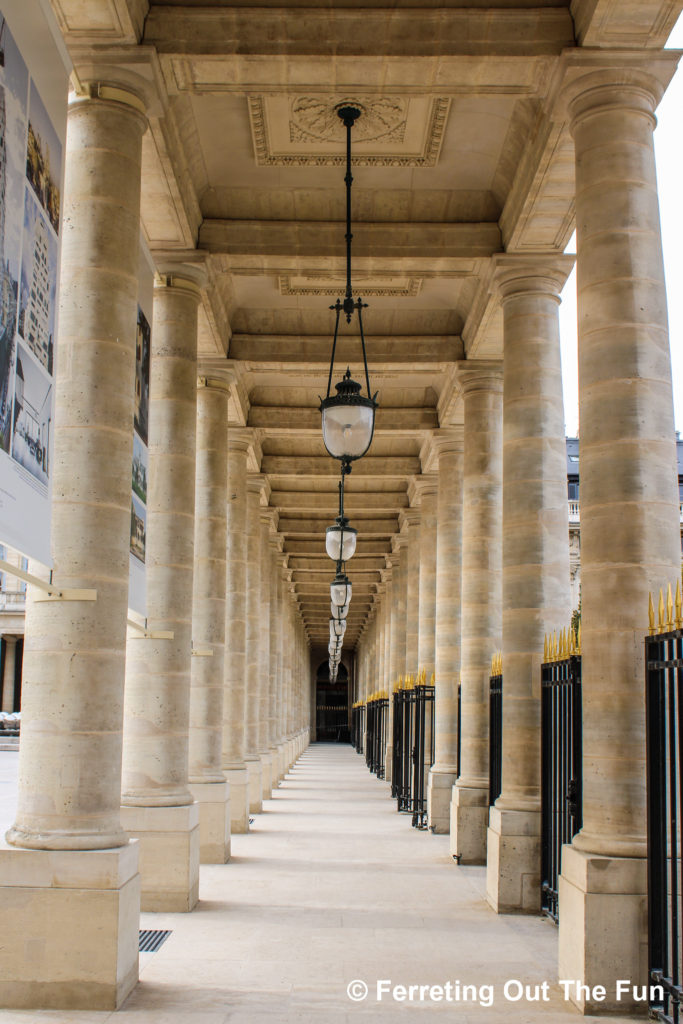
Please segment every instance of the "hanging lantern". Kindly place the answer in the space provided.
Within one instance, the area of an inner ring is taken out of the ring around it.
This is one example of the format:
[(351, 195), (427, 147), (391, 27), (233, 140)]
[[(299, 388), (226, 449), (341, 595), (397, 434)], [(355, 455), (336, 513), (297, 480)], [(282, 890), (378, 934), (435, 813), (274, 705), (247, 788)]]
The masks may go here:
[(342, 606), (338, 606), (331, 602), (331, 617), (338, 619), (346, 619), (349, 609), (349, 602)]
[[(342, 474), (351, 472), (351, 463), (365, 455), (373, 439), (377, 395), (371, 396), (361, 309), (367, 306), (359, 299), (353, 300), (351, 277), (351, 188), (353, 179), (351, 171), (351, 128), (362, 111), (357, 107), (343, 106), (336, 110), (346, 129), (346, 213), (346, 288), (344, 300), (338, 299), (332, 308), (336, 313), (336, 318), (326, 398), (321, 400), (323, 441), (330, 455), (342, 461)], [(361, 385), (352, 379), (349, 367), (341, 382), (335, 385), (336, 395), (330, 395), (334, 365), (334, 361), (340, 318), (343, 311), (349, 324), (355, 311), (357, 315), (367, 390), (367, 395), (361, 395)]]
[(336, 518), (335, 525), (327, 527), (325, 541), (327, 555), (336, 562), (346, 561), (352, 557), (356, 550), (357, 530), (348, 525), (348, 521), (344, 516)]
[(348, 578), (345, 574), (338, 573), (330, 586), (331, 601), (333, 605), (340, 606), (348, 605), (352, 595), (352, 585)]

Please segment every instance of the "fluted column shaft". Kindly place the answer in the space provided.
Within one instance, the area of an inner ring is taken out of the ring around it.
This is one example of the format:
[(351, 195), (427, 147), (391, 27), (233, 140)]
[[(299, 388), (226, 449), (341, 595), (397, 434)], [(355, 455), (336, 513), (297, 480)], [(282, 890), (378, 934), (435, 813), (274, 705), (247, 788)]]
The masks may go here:
[(464, 458), (463, 491), (461, 641), (461, 730), (460, 775), (454, 790), (451, 820), (451, 852), (462, 863), (485, 863), (489, 791), (489, 687), (492, 655), (500, 650), (502, 623), (502, 408), (503, 368), (499, 362), (468, 361), (457, 370), (464, 403)]
[(261, 762), (262, 784), (262, 794), (264, 799), (270, 799), (272, 787), (272, 761), (270, 747), (271, 710), (270, 705), (271, 608), (270, 593), (270, 519), (265, 509), (262, 508), (260, 522), (261, 545), (260, 612), (259, 616), (260, 624), (259, 691), (259, 758)]

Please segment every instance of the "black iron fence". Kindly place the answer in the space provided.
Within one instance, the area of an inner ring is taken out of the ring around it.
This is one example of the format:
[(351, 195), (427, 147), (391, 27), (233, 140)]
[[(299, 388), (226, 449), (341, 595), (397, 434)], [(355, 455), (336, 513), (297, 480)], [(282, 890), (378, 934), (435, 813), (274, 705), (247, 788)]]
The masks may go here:
[(503, 681), (502, 666), (502, 655), (496, 653), (492, 659), (491, 675), (489, 682), (489, 806), (492, 806), (500, 795), (502, 787), (502, 739), (503, 717), (502, 692)]
[(580, 635), (569, 629), (553, 637), (546, 637), (541, 675), (541, 810), (541, 912), (557, 922), (559, 918), (558, 888), (562, 846), (571, 842), (582, 826), (582, 713)]
[(408, 675), (405, 685), (401, 685), (394, 691), (393, 738), (394, 760), (392, 782), (392, 795), (397, 801), (397, 810), (412, 814), (412, 826), (421, 829), (427, 829), (427, 783), (429, 770), (434, 761), (434, 683), (427, 684), (423, 673), (416, 682)]
[(366, 732), (367, 736), (366, 763), (371, 771), (381, 779), (385, 777), (386, 730), (388, 711), (388, 696), (384, 691), (372, 695), (368, 700), (366, 708), (367, 722)]
[(363, 749), (365, 729), (365, 718), (366, 710), (364, 702), (359, 702), (353, 703), (352, 710), (351, 735), (351, 742), (358, 754), (362, 753)]
[(680, 582), (673, 602), (669, 587), (666, 604), (660, 591), (657, 626), (653, 605), (650, 599), (650, 634), (645, 641), (648, 821), (648, 888), (649, 974), (654, 986), (660, 986), (661, 998), (651, 998), (650, 1009), (655, 1019), (676, 1024), (681, 1020), (682, 984), (683, 976), (681, 931), (683, 927), (682, 803), (683, 799), (683, 620)]

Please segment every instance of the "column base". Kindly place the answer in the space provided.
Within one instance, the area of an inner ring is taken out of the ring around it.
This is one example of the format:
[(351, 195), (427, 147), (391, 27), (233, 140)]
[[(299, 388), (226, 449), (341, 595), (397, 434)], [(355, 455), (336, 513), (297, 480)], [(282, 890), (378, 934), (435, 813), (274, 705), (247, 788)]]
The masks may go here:
[(208, 783), (189, 783), (189, 789), (199, 806), (200, 863), (214, 864), (227, 863), (230, 857), (230, 791), (228, 781)]
[[(567, 990), (567, 996), (583, 1014), (590, 1014), (647, 1012), (647, 1002), (633, 1000), (633, 986), (645, 988), (648, 984), (647, 893), (647, 861), (643, 858), (600, 857), (565, 845), (562, 849), (561, 872), (559, 883), (559, 979), (573, 979)], [(603, 1002), (592, 999), (594, 986), (604, 986), (607, 995)], [(626, 982), (622, 994), (617, 992), (617, 980)]]
[(451, 814), (450, 810), (452, 789), (457, 777), (455, 772), (446, 772), (430, 770), (428, 778), (427, 798), (428, 814), (428, 827), (435, 834), (449, 834), (450, 828)]
[(487, 900), (496, 913), (540, 914), (540, 811), (533, 811), (500, 809), (494, 806), (490, 810), (487, 837)]
[(248, 773), (245, 765), (234, 769), (224, 769), (224, 773), (228, 782), (230, 794), (230, 834), (245, 834), (249, 832), (249, 814)]
[(188, 805), (160, 807), (121, 805), (121, 823), (131, 837), (139, 840), (139, 867), (141, 879), (141, 910), (155, 912), (188, 912), (194, 909), (198, 901), (200, 847), (199, 824), (199, 804), (193, 803)]
[(489, 815), (489, 796), (488, 789), (469, 787), (461, 787), (456, 784), (452, 792), (450, 830), (450, 853), (460, 864), (482, 865), (487, 862), (487, 830)]
[(270, 752), (258, 754), (261, 767), (262, 800), (267, 800), (271, 798), (272, 794), (272, 758)]
[(138, 982), (138, 940), (140, 905), (140, 877), (138, 873), (138, 844), (134, 842), (120, 848), (93, 851), (29, 850), (0, 845), (0, 905), (4, 908), (3, 939), (0, 949), (0, 1007), (33, 1009), (118, 1010)]
[(244, 760), (248, 775), (248, 805), (250, 813), (260, 813), (262, 810), (262, 794), (261, 771), (261, 764), (259, 759), (253, 760)]

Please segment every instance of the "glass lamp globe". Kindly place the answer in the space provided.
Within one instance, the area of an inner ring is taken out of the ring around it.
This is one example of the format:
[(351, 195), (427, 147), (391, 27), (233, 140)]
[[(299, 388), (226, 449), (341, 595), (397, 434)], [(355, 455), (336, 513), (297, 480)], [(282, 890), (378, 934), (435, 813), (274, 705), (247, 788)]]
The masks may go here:
[(330, 621), (330, 638), (338, 638), (343, 636), (346, 630), (346, 621), (343, 619), (335, 619), (333, 617)]
[(352, 585), (347, 576), (343, 574), (338, 574), (330, 586), (330, 593), (332, 605), (343, 606), (349, 604), (352, 594)]
[(335, 387), (337, 394), (321, 401), (323, 439), (329, 455), (341, 460), (352, 461), (362, 457), (369, 448), (373, 437), (376, 405), (373, 399), (360, 395), (361, 385), (352, 379), (348, 368), (345, 376)]
[(339, 516), (334, 526), (327, 527), (325, 540), (327, 555), (336, 562), (349, 560), (356, 551), (357, 530), (349, 526), (347, 520)]
[(349, 608), (349, 602), (342, 606), (338, 606), (331, 602), (331, 618), (344, 619), (347, 617)]

